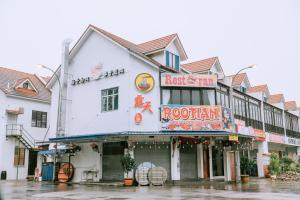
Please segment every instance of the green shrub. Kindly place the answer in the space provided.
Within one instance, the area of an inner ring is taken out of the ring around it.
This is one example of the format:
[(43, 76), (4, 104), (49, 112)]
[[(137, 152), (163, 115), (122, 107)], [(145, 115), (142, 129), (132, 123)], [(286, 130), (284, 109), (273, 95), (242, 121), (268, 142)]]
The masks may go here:
[(279, 156), (277, 154), (273, 153), (272, 153), (270, 157), (270, 161), (269, 168), (268, 166), (271, 175), (277, 175), (279, 174), (281, 170), (279, 169), (281, 168)]
[(291, 165), (295, 163), (294, 162), (290, 157), (286, 156), (284, 156), (280, 161), (282, 169), (283, 172), (292, 171), (296, 170), (295, 169), (295, 168), (294, 164), (293, 166)]

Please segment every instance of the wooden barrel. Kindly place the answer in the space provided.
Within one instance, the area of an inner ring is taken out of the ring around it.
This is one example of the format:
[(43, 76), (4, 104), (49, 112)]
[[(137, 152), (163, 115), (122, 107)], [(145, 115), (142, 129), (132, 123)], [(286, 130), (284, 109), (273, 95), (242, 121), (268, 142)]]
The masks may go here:
[(60, 168), (58, 174), (58, 178), (59, 182), (66, 183), (64, 182), (68, 182), (73, 179), (74, 174), (74, 170), (75, 170), (73, 165), (70, 163), (64, 163)]

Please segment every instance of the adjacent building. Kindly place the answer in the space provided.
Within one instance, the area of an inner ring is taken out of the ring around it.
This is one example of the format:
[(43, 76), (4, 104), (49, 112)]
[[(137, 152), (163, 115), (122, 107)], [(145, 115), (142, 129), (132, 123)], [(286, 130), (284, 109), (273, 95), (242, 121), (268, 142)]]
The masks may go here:
[(38, 157), (38, 153), (37, 142), (40, 141), (46, 140), (47, 132), (49, 129), (49, 117), (51, 94), (49, 90), (45, 88), (46, 79), (37, 75), (18, 71), (6, 68), (0, 67), (0, 125), (0, 169), (3, 179), (5, 175), (7, 179), (13, 180), (20, 179), (24, 179), (33, 175), (38, 162), (42, 163), (41, 157)]

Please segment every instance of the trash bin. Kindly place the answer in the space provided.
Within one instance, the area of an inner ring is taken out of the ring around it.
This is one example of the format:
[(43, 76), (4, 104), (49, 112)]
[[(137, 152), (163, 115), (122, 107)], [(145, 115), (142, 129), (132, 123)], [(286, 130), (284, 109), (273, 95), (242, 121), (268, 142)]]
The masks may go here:
[(5, 171), (1, 171), (1, 180), (6, 180), (7, 174), (7, 172)]

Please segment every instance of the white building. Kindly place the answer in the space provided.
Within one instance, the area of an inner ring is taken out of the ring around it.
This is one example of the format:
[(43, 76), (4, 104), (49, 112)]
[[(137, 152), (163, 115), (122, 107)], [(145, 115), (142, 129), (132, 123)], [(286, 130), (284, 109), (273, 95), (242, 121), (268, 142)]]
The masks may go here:
[[(131, 152), (138, 165), (149, 162), (156, 166), (161, 166), (167, 170), (168, 180), (211, 179), (222, 179), (229, 181), (239, 179), (239, 148), (244, 148), (256, 145), (258, 149), (257, 155), (258, 163), (258, 176), (264, 176), (263, 168), (266, 163), (263, 156), (268, 153), (267, 148), (262, 148), (267, 145), (264, 120), (264, 98), (244, 93), (251, 87), (246, 74), (239, 75), (235, 81), (231, 77), (226, 77), (217, 57), (189, 63), (180, 64), (188, 58), (177, 34), (167, 36), (137, 45), (105, 31), (94, 26), (90, 25), (77, 42), (65, 59), (65, 63), (55, 73), (60, 76), (61, 90), (55, 75), (47, 84), (47, 88), (52, 90), (50, 129), (50, 142), (59, 146), (63, 144), (67, 146), (80, 146), (81, 150), (75, 153), (58, 155), (58, 163), (69, 162), (75, 166), (74, 183), (82, 180), (88, 172), (93, 172), (93, 181), (108, 180), (121, 180), (124, 175), (120, 161), (121, 156), (126, 152)], [(206, 129), (199, 125), (199, 120), (194, 124), (196, 109), (219, 109), (221, 123), (217, 124), (203, 120), (207, 123)], [(229, 86), (234, 81), (234, 113), (239, 125), (238, 138), (233, 132), (233, 123), (230, 119)], [(198, 86), (188, 80), (199, 78)], [(178, 118), (186, 118), (179, 122), (176, 116), (178, 111), (182, 112)], [(190, 115), (184, 117), (184, 113), (188, 108)], [(299, 130), (294, 129), (296, 138), (299, 134)], [(58, 101), (60, 96), (62, 100), (60, 105)], [(61, 120), (57, 119), (59, 112)]]
[(11, 180), (14, 179), (24, 179), (30, 176), (34, 175), (34, 171), (37, 165), (37, 162), (41, 162), (37, 155), (38, 151), (36, 143), (38, 141), (48, 140), (46, 134), (49, 127), (49, 115), (51, 95), (50, 91), (45, 88), (45, 81), (43, 78), (36, 75), (22, 72), (0, 67), (0, 134), (0, 170), (3, 175), (6, 171), (6, 178)]

